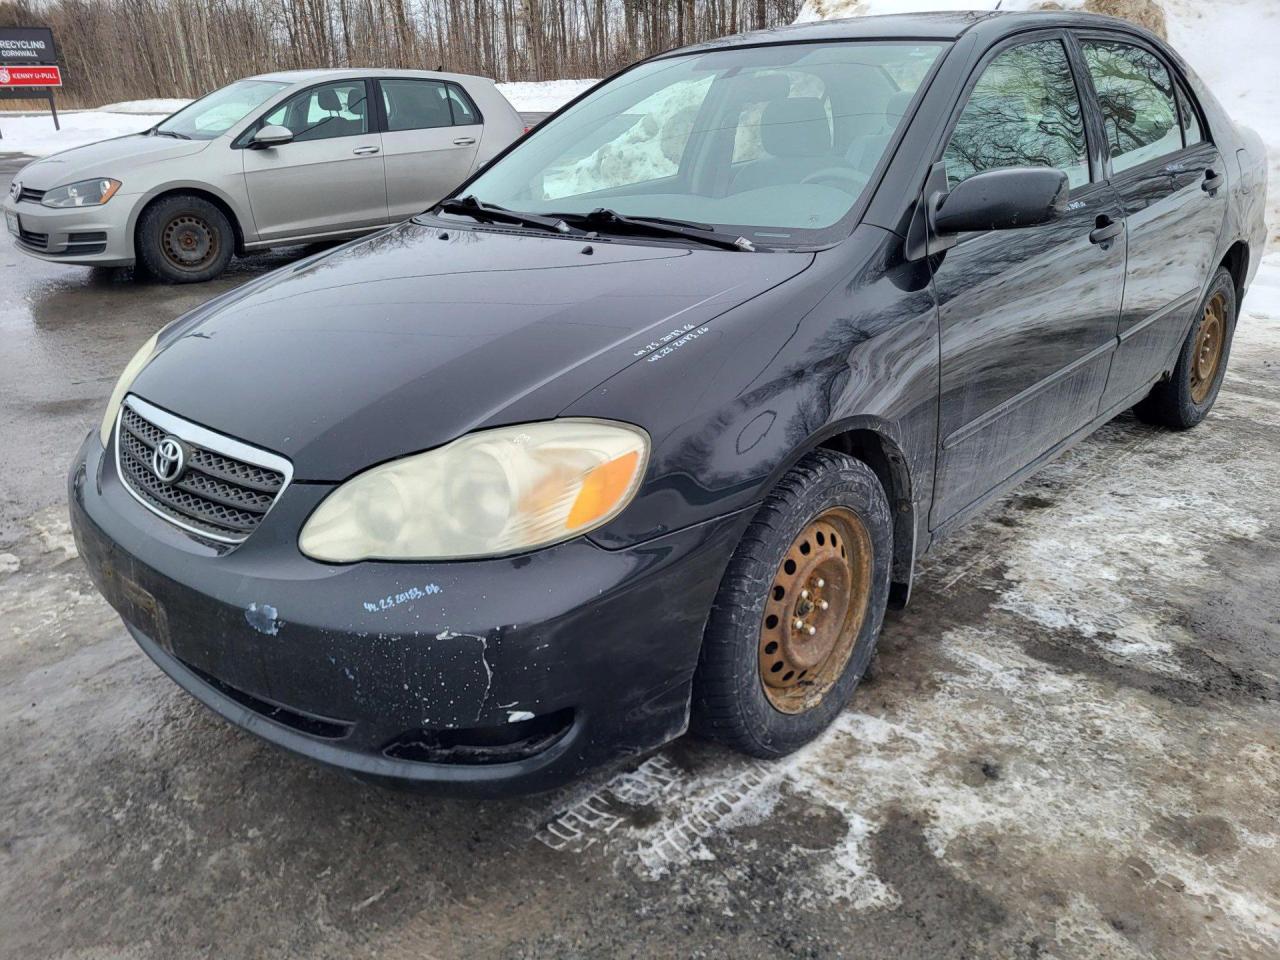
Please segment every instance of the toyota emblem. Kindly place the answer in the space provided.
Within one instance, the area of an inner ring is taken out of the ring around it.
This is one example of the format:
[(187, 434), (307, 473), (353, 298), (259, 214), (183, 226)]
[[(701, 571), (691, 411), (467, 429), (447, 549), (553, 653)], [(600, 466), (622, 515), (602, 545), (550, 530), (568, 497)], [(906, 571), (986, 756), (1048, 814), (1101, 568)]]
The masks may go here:
[(151, 462), (152, 471), (159, 480), (166, 484), (172, 484), (179, 479), (185, 468), (185, 453), (182, 445), (175, 437), (167, 436), (159, 441), (154, 450)]

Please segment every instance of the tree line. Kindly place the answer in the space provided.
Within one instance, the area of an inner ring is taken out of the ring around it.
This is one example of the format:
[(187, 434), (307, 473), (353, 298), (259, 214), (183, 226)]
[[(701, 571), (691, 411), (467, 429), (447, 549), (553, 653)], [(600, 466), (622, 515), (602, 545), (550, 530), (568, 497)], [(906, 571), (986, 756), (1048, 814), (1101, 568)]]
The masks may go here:
[(794, 21), (802, 0), (0, 0), (0, 26), (48, 26), (53, 29), (65, 74), (60, 100), (70, 106), (91, 106), (123, 100), (159, 97), (194, 97), (243, 76), (274, 70), (320, 67), (371, 66), (444, 70), (485, 75), (502, 80), (602, 77), (639, 58), (674, 47), (751, 29), (764, 29)]

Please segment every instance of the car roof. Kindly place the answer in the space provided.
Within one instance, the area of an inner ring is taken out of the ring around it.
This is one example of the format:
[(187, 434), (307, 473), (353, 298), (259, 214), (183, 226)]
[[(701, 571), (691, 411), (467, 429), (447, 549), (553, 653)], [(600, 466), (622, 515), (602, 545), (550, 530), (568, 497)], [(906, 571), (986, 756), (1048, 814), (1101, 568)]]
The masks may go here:
[(259, 74), (246, 79), (268, 80), (292, 84), (307, 83), (329, 80), (374, 77), (397, 77), (439, 79), (473, 82), (477, 81), (490, 82), (486, 78), (469, 75), (435, 71), (400, 69), (357, 68), (324, 68), (280, 71)]
[(1148, 31), (1130, 22), (1107, 16), (1074, 11), (992, 11), (968, 10), (868, 16), (808, 22), (739, 34), (685, 47), (663, 55), (746, 46), (801, 42), (878, 39), (956, 40), (970, 31), (980, 32), (994, 38), (1030, 29), (1060, 27), (1104, 27), (1123, 30), (1150, 37)]

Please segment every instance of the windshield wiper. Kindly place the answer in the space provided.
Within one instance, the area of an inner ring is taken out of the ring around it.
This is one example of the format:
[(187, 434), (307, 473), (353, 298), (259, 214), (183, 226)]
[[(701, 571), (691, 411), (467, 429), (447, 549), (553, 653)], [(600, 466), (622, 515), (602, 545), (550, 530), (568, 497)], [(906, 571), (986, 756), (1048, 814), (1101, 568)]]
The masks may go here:
[(717, 232), (711, 225), (669, 218), (625, 216), (607, 208), (598, 208), (585, 214), (561, 214), (555, 215), (578, 226), (604, 232), (683, 238), (726, 249), (744, 252), (755, 252), (755, 246), (744, 237)]
[(152, 135), (165, 136), (185, 140), (191, 140), (191, 136), (174, 131), (166, 130), (162, 130), (158, 128), (152, 128)]
[(446, 199), (439, 204), (438, 209), (448, 213), (458, 213), (470, 216), (480, 222), (509, 223), (518, 225), (535, 227), (559, 233), (570, 233), (570, 226), (560, 217), (550, 217), (514, 210), (480, 201), (472, 194), (464, 197)]

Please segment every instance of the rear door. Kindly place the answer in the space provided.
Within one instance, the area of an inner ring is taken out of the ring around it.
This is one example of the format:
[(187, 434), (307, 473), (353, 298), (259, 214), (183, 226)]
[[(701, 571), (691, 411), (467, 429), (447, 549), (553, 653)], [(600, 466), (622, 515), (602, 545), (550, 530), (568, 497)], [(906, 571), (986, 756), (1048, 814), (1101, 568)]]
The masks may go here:
[(1095, 418), (1114, 347), (1125, 261), (1122, 213), (1110, 188), (1103, 181), (1097, 151), (1090, 151), (1080, 89), (1068, 53), (1066, 33), (1044, 31), (1003, 42), (986, 55), (961, 99), (940, 159), (945, 164), (949, 189), (978, 172), (997, 168), (1050, 166), (1066, 172), (1071, 186), (1070, 204), (1064, 216), (1039, 226), (968, 234), (934, 260), (941, 338), (939, 447), (931, 525), (937, 528)]
[[(368, 110), (370, 81), (355, 79), (326, 83), (301, 91), (264, 115), (241, 139), (244, 176), (259, 239), (272, 240), (376, 227), (387, 223), (387, 200), (381, 141)], [(255, 150), (247, 144), (257, 130), (270, 125), (287, 126), (295, 135), (291, 142), (275, 147)]]
[(1116, 353), (1103, 400), (1104, 409), (1128, 402), (1172, 366), (1210, 273), (1227, 210), (1225, 164), (1216, 146), (1206, 138), (1198, 111), (1161, 57), (1138, 41), (1101, 34), (1079, 37), (1105, 129), (1111, 182), (1124, 207), (1128, 232), (1128, 262)]
[(380, 87), (379, 104), (385, 113), (383, 141), (389, 214), (392, 223), (405, 219), (425, 210), (448, 193), (468, 176), (472, 168), (483, 129), (478, 109), (458, 84), (438, 80), (407, 78), (385, 78), (378, 81)]

